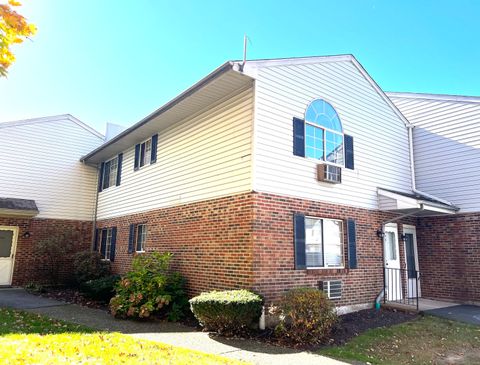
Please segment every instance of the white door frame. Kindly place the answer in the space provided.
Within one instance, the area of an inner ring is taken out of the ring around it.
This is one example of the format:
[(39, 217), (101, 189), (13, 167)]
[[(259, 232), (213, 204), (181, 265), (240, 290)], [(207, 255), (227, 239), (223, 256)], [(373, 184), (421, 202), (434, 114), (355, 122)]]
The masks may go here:
[(18, 239), (19, 227), (17, 226), (0, 226), (0, 230), (11, 231), (13, 231), (12, 242), (11, 253), (10, 257), (11, 261), (11, 265), (10, 274), (8, 279), (8, 283), (3, 285), (11, 285), (13, 276), (15, 261), (16, 251)]
[[(418, 284), (411, 281), (413, 280), (408, 278), (407, 252), (406, 249), (406, 239), (403, 243), (405, 256), (406, 281), (408, 284), (408, 289), (407, 293), (415, 296), (418, 285), (418, 297), (421, 297), (421, 292), (420, 281), (418, 280)], [(415, 261), (415, 269), (418, 274), (419, 270), (418, 251), (417, 245), (416, 226), (410, 225), (403, 225), (402, 230), (403, 228), (403, 234), (413, 234), (413, 245)]]
[[(398, 227), (396, 223), (389, 223), (384, 225), (383, 252), (383, 257), (385, 269), (385, 282), (387, 293), (385, 293), (387, 300), (392, 301), (398, 301), (403, 299), (402, 281), (400, 256), (399, 243)], [(394, 240), (396, 260), (387, 263), (386, 256), (386, 250), (385, 250), (387, 235), (387, 233), (393, 233)]]

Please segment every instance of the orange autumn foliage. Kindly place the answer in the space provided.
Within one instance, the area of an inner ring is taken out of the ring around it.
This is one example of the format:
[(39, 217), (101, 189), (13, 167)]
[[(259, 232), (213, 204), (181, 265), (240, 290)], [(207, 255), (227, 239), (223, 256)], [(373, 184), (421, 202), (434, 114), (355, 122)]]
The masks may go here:
[(18, 7), (22, 4), (14, 0), (9, 0), (7, 4), (0, 4), (0, 76), (7, 76), (7, 70), (15, 60), (15, 57), (10, 47), (14, 44), (23, 42), (23, 40), (31, 36), (36, 32), (36, 28), (33, 24), (29, 24), (25, 18), (14, 10), (14, 7)]

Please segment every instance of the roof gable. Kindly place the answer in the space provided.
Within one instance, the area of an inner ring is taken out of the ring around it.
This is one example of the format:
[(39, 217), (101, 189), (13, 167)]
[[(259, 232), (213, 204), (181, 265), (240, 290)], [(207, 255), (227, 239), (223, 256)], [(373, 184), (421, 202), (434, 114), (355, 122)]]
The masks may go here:
[(269, 59), (247, 61), (244, 65), (242, 61), (235, 61), (234, 63), (248, 75), (254, 78), (257, 76), (257, 72), (259, 68), (280, 66), (299, 65), (335, 62), (351, 62), (383, 100), (402, 121), (407, 127), (412, 125), (390, 99), (355, 57), (350, 54), (345, 54), (343, 55), (320, 56), (289, 58)]
[(29, 125), (41, 123), (45, 123), (57, 121), (62, 121), (67, 120), (77, 125), (86, 130), (95, 136), (103, 140), (104, 136), (93, 128), (73, 116), (69, 114), (63, 114), (59, 115), (20, 120), (7, 122), (0, 122), (0, 129), (4, 128), (8, 128)]

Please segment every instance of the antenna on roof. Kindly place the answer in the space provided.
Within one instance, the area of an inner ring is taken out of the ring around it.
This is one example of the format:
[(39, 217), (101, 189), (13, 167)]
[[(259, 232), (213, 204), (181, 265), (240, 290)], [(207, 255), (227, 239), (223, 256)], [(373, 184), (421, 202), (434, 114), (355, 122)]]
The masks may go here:
[(244, 35), (243, 55), (243, 62), (242, 66), (245, 65), (247, 58), (247, 41), (250, 41), (249, 37), (245, 34)]

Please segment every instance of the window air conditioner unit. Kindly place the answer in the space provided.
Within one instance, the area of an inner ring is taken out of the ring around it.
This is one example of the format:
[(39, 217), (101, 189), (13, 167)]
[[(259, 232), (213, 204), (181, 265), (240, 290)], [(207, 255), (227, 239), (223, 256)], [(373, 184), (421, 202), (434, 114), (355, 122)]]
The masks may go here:
[(327, 281), (320, 281), (319, 284), (319, 289), (325, 292), (327, 295), (329, 299), (339, 299), (341, 298), (342, 288), (342, 281), (340, 280), (331, 280)]
[(317, 166), (317, 180), (319, 181), (331, 183), (336, 184), (341, 183), (341, 171), (342, 171), (341, 167), (325, 164), (320, 164), (318, 165)]

